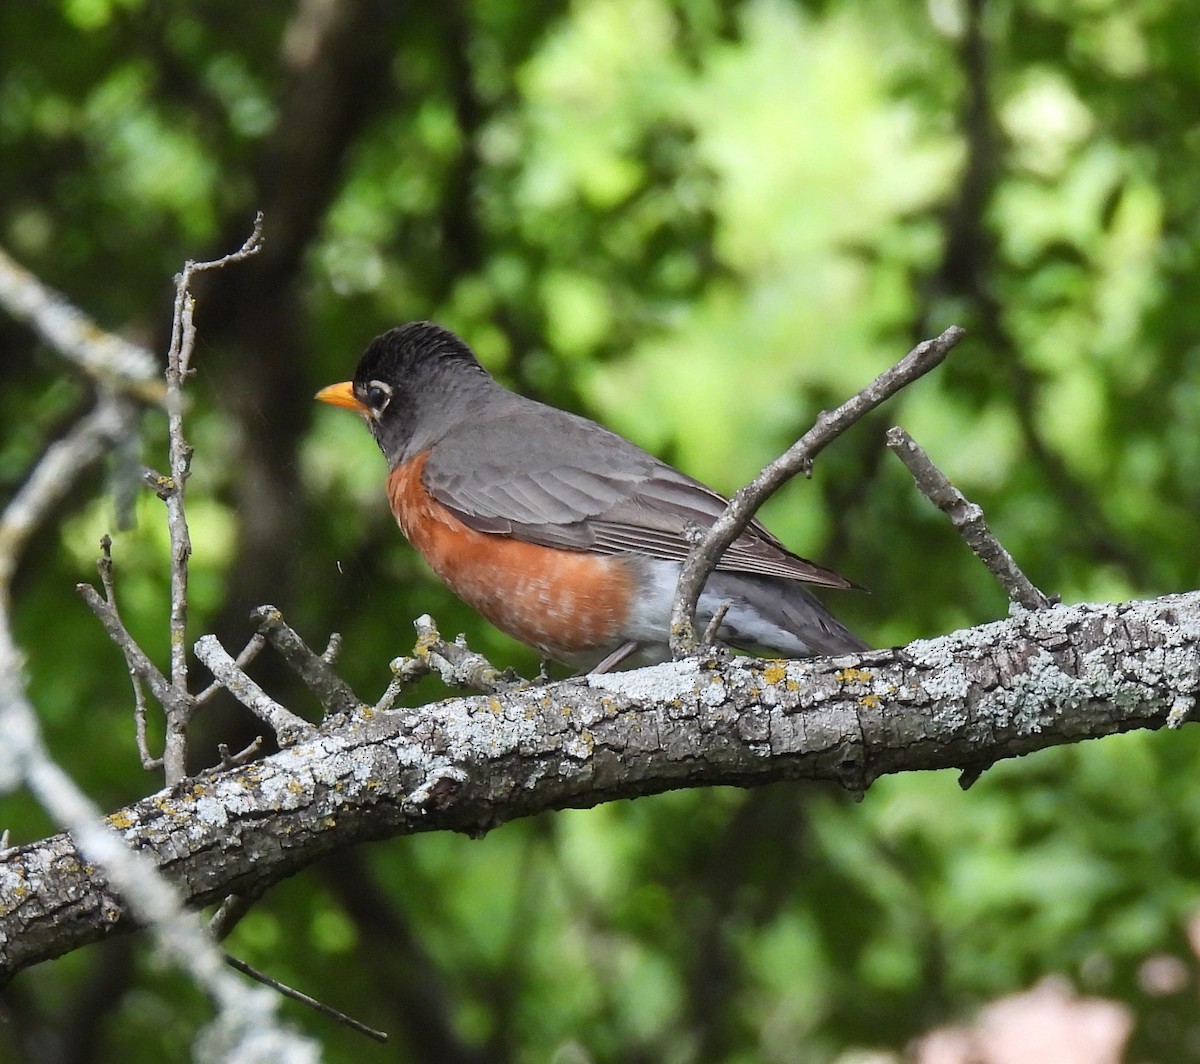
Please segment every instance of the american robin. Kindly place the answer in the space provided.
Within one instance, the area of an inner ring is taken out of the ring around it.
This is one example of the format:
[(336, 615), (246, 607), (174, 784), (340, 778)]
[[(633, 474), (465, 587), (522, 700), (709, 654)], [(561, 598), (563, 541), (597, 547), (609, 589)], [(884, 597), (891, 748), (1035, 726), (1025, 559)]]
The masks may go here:
[[(353, 380), (323, 388), (315, 398), (360, 413), (388, 462), (387, 490), (392, 510), (405, 535), (443, 582), (497, 627), (557, 662), (598, 671), (668, 659), (669, 616), (678, 575), (696, 530), (710, 525), (727, 504), (719, 494), (596, 423), (511, 392), (493, 380), (461, 338), (434, 324), (420, 321), (392, 329), (373, 340), (359, 361)], [(717, 638), (732, 647), (796, 656), (851, 653), (867, 647), (825, 609), (804, 585), (844, 588), (855, 586), (840, 575), (792, 553), (756, 521), (727, 550), (700, 597), (697, 616), (702, 627), (724, 603), (728, 605)]]

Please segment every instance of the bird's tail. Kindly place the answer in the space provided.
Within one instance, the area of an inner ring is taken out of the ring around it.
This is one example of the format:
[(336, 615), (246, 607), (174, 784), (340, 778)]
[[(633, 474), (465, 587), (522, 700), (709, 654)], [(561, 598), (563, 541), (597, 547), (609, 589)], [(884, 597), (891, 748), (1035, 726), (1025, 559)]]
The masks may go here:
[(741, 650), (762, 651), (793, 657), (848, 654), (868, 650), (869, 646), (846, 627), (799, 581), (717, 570), (708, 580), (698, 606), (697, 617), (701, 629), (724, 602), (729, 604), (717, 636), (720, 640)]

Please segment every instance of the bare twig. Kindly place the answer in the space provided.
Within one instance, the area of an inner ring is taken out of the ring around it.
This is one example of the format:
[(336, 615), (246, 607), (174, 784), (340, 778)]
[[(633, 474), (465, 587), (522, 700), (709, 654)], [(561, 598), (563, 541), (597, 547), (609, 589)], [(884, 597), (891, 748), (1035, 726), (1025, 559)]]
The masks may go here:
[(331, 666), (335, 664), (340, 656), (343, 644), (343, 640), (340, 633), (332, 632), (329, 637), (326, 648), (321, 655), (321, 659), (327, 664)]
[(59, 293), (47, 287), (0, 249), (0, 305), (15, 317), (31, 326), (47, 343), (98, 380), (152, 402), (161, 402), (164, 393), (156, 358), (151, 352), (102, 329)]
[[(151, 754), (148, 747), (146, 724), (146, 700), (141, 678), (137, 670), (127, 657), (127, 665), (134, 697), (135, 739), (143, 768), (149, 772), (163, 768), (163, 759)], [(97, 567), (105, 599), (112, 612), (112, 616), (128, 637), (117, 604), (113, 577), (112, 538), (105, 534), (101, 539), (101, 556), (97, 560)]]
[(90, 584), (76, 584), (77, 591), (101, 623), (112, 641), (120, 648), (125, 656), (128, 667), (146, 683), (155, 699), (167, 710), (173, 709), (186, 713), (190, 712), (190, 699), (186, 695), (181, 699), (169, 682), (131, 636), (113, 607)]
[(281, 746), (290, 745), (314, 735), (316, 729), (307, 721), (289, 711), (269, 697), (260, 686), (240, 669), (214, 635), (204, 635), (195, 644), (195, 655), (235, 697), (261, 720), (273, 729)]
[(149, 467), (143, 467), (141, 473), (142, 483), (153, 491), (164, 503), (171, 492), (175, 490), (175, 482), (169, 477), (164, 475)]
[(392, 660), (389, 666), (392, 673), (392, 678), (383, 694), (373, 708), (377, 713), (391, 709), (400, 695), (412, 684), (432, 671), (427, 658), (401, 656)]
[(140, 676), (130, 667), (129, 672), (134, 693), (135, 737), (141, 762), (145, 771), (156, 771), (163, 768), (163, 758), (150, 753), (148, 746), (147, 729), (147, 711), (145, 695)]
[(354, 1030), (382, 1044), (386, 1044), (388, 1040), (387, 1033), (373, 1028), (318, 1000), (291, 987), (256, 969), (237, 958), (226, 954), (225, 961), (229, 966), (286, 997), (308, 1006), (322, 1015)]
[(220, 774), (227, 769), (235, 769), (241, 765), (250, 764), (263, 748), (263, 735), (257, 735), (236, 753), (229, 753), (229, 747), (222, 743), (217, 743), (217, 754), (221, 759), (221, 763), (213, 770)]
[[(241, 261), (257, 253), (262, 245), (262, 212), (256, 218), (251, 235), (237, 251), (214, 260), (203, 262), (188, 261), (177, 277), (171, 340), (166, 368), (166, 406), (168, 418), (168, 475), (163, 477), (148, 470), (143, 473), (143, 480), (151, 484), (166, 506), (171, 549), (170, 610), (169, 623), (170, 633), (171, 683), (181, 700), (188, 692), (187, 630), (189, 561), (192, 550), (185, 506), (185, 489), (193, 452), (183, 433), (183, 388), (189, 373), (196, 335), (194, 321), (195, 300), (189, 289), (195, 274)], [(168, 708), (164, 758), (167, 784), (178, 782), (186, 776), (186, 719), (172, 719), (172, 709)]]
[(967, 499), (936, 466), (921, 447), (902, 428), (895, 426), (887, 432), (887, 446), (897, 455), (910, 471), (918, 488), (931, 502), (946, 514), (967, 544), (1006, 592), (1011, 602), (1028, 609), (1041, 609), (1051, 604), (1051, 600), (1028, 579), (1008, 552), (988, 529), (981, 507)]
[(275, 606), (263, 605), (252, 611), (251, 618), (259, 623), (258, 631), (268, 639), (273, 646), (315, 695), (329, 714), (352, 713), (365, 704), (337, 674), (325, 656), (316, 654), (284, 620), (281, 612)]
[(712, 646), (716, 644), (718, 632), (731, 605), (730, 600), (725, 600), (718, 605), (708, 623), (703, 636), (703, 645)]
[(220, 942), (226, 938), (262, 896), (263, 889), (250, 892), (233, 893), (226, 896), (209, 921), (208, 931), (215, 941)]
[(235, 753), (231, 753), (226, 743), (218, 743), (218, 752), (219, 760), (218, 764), (207, 769), (201, 774), (214, 774), (249, 763), (257, 756), (264, 746), (264, 736), (258, 735), (246, 747)]
[(940, 364), (965, 334), (961, 328), (952, 325), (939, 336), (918, 345), (896, 364), (832, 412), (821, 412), (813, 427), (784, 454), (769, 464), (748, 484), (734, 493), (723, 513), (692, 548), (682, 568), (672, 609), (670, 639), (673, 653), (677, 658), (694, 652), (697, 644), (695, 626), (696, 605), (703, 587), (724, 552), (746, 528), (761, 505), (780, 487), (798, 473), (808, 473), (817, 454), (842, 432), (890, 397)]

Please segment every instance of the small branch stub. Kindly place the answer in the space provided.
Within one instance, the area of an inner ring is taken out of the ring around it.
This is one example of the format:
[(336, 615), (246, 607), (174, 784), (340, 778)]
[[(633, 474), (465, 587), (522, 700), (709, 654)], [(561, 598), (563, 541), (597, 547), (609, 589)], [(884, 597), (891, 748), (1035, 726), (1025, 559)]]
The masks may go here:
[(251, 619), (257, 622), (259, 634), (265, 637), (320, 701), (328, 714), (346, 714), (354, 712), (365, 703), (337, 674), (332, 665), (325, 657), (314, 652), (285, 621), (280, 610), (272, 605), (262, 605), (251, 612)]

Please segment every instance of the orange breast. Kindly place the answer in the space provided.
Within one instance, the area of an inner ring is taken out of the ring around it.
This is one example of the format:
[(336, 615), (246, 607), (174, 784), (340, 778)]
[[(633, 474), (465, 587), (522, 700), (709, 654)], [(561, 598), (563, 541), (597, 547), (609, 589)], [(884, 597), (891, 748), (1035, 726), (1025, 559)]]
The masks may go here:
[(471, 606), (504, 632), (551, 655), (605, 648), (619, 642), (632, 597), (632, 581), (625, 563), (612, 557), (534, 545), (506, 536), (479, 532), (470, 528), (428, 494), (420, 477), (428, 452), (393, 470), (388, 479), (389, 499), (402, 531), (442, 581)]

